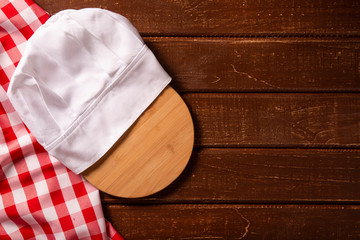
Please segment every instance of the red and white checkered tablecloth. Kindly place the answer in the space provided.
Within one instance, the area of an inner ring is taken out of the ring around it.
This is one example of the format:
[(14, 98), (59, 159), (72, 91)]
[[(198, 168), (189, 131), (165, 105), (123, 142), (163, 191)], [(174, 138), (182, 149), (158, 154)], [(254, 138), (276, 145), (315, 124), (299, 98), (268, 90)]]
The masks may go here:
[(104, 218), (98, 190), (88, 183), (80, 176), (70, 171), (56, 159), (50, 156), (27, 129), (12, 106), (6, 94), (10, 79), (20, 58), (26, 46), (27, 39), (33, 34), (36, 29), (48, 19), (49, 15), (31, 0), (0, 0), (0, 85), (0, 124), (1, 128), (0, 137), (0, 239), (123, 239)]

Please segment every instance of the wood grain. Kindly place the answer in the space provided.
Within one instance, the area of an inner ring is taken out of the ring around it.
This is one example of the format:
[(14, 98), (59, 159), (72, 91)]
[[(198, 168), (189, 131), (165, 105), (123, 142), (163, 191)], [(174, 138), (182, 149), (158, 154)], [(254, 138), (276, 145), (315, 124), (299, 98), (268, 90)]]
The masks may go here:
[(360, 239), (360, 219), (359, 206), (347, 205), (230, 205), (164, 205), (126, 206), (106, 205), (105, 210), (108, 214), (109, 219), (117, 229), (121, 230), (126, 239), (240, 239), (355, 239)]
[[(301, 149), (198, 149), (194, 151), (188, 166), (178, 180), (159, 193), (136, 201), (138, 203), (216, 203), (220, 202), (224, 203), (267, 202), (330, 202), (355, 202), (360, 200), (360, 168), (359, 164), (360, 158), (360, 150), (338, 150), (310, 149), (305, 151)], [(102, 193), (103, 202), (110, 203), (125, 204), (133, 202), (125, 199), (117, 198)]]
[(191, 111), (195, 126), (195, 142), (197, 148), (193, 153), (189, 164), (181, 176), (165, 190), (146, 198), (125, 200), (102, 194), (105, 216), (126, 239), (360, 239), (360, 214), (359, 209), (360, 159), (360, 0), (316, 0), (312, 1), (300, 0), (291, 1), (271, 0), (248, 1), (244, 0), (201, 0), (195, 1), (161, 0), (148, 1), (132, 0), (85, 0), (35, 0), (38, 4), (51, 14), (67, 8), (99, 7), (114, 11), (127, 17), (139, 31), (160, 62), (173, 78), (171, 85), (181, 93)]
[(266, 92), (270, 91), (275, 92), (360, 92), (360, 39), (349, 40), (337, 39), (271, 39), (267, 38), (259, 39), (209, 38), (145, 38), (147, 44), (153, 51), (161, 63), (173, 78), (171, 85), (178, 91), (185, 92)]
[(303, 35), (355, 35), (359, 36), (359, 27), (360, 3), (356, 0), (339, 0), (335, 2), (328, 0), (300, 1), (262, 0), (257, 1), (237, 0), (224, 1), (220, 0), (211, 1), (203, 0), (196, 1), (162, 0), (147, 1), (137, 0), (104, 0), (100, 2), (96, 0), (79, 1), (69, 0), (35, 0), (38, 4), (51, 14), (67, 8), (77, 9), (87, 7), (98, 7), (108, 9), (126, 16), (139, 30), (144, 35), (236, 35), (249, 35), (253, 36), (262, 35), (282, 35), (287, 36), (292, 34)]
[(192, 115), (195, 127), (195, 144), (199, 147), (214, 147), (218, 146), (235, 147), (339, 147), (360, 147), (360, 94), (354, 94), (271, 94), (237, 94), (197, 93), (182, 95), (189, 108)]

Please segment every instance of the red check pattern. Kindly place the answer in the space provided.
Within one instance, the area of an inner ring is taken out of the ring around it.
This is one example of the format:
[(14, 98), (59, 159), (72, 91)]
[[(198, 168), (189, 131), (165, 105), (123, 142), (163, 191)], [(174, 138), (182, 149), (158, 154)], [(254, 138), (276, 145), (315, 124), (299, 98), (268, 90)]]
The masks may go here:
[(6, 94), (10, 79), (25, 49), (27, 39), (49, 18), (48, 14), (31, 0), (0, 0), (0, 83), (2, 87), (0, 91), (0, 191), (0, 239), (123, 239), (104, 218), (99, 195), (99, 191), (83, 179), (80, 175), (76, 175), (69, 170), (56, 159), (49, 155), (36, 140), (23, 123), (10, 102)]

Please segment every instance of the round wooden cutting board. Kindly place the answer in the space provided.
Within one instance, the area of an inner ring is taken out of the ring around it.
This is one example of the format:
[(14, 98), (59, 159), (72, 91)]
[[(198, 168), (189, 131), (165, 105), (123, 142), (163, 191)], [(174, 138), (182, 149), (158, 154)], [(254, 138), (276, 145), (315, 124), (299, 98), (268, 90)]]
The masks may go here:
[(96, 187), (102, 191), (115, 196), (129, 198), (134, 198), (148, 196), (161, 190), (167, 186), (177, 178), (184, 169), (188, 162), (192, 151), (194, 140), (194, 132), (193, 123), (188, 108), (180, 96), (172, 88), (168, 86), (147, 109), (132, 126), (114, 145), (104, 156), (93, 165), (82, 173), (85, 178)]

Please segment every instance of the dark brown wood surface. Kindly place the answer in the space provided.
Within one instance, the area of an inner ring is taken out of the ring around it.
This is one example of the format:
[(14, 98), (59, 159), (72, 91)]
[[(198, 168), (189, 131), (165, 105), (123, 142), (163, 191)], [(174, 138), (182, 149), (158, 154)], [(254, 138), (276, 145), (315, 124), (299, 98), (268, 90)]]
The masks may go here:
[(175, 80), (170, 84), (180, 92), (269, 92), (351, 92), (360, 90), (359, 72), (360, 52), (360, 44), (358, 40), (351, 39), (333, 38), (328, 39), (316, 38), (311, 39), (305, 38), (195, 38), (160, 38), (146, 37), (146, 42), (163, 64), (165, 68)]
[(290, 1), (274, 0), (259, 0), (255, 1), (245, 0), (198, 0), (194, 1), (188, 0), (154, 0), (150, 1), (136, 0), (88, 0), (84, 1), (76, 0), (38, 0), (39, 5), (53, 14), (67, 8), (99, 7), (108, 9), (119, 13), (127, 17), (143, 35), (159, 35), (163, 36), (174, 35), (208, 35), (237, 36), (242, 35), (255, 36), (259, 35), (274, 36), (288, 36), (289, 34), (308, 35), (345, 35), (359, 36), (359, 28), (360, 2), (356, 0), (340, 0), (336, 1), (326, 0), (294, 0)]
[(266, 149), (212, 148), (195, 149), (189, 164), (181, 176), (169, 187), (157, 194), (146, 198), (134, 200), (115, 198), (103, 193), (103, 200), (106, 204), (151, 203), (243, 203), (280, 202), (293, 203), (302, 202), (306, 203), (317, 202), (358, 202), (360, 197), (359, 185), (360, 179), (359, 171), (360, 149), (306, 149)]
[(360, 147), (360, 94), (303, 94), (299, 93), (267, 94), (252, 93), (248, 94), (224, 93), (194, 93), (182, 95), (191, 112), (195, 126), (196, 145), (200, 147), (214, 146), (249, 147), (333, 147)]
[(181, 94), (189, 108), (195, 124), (195, 147), (189, 164), (181, 176), (167, 188), (156, 194), (142, 199), (123, 199), (101, 194), (105, 216), (126, 239), (360, 239), (360, 16), (360, 1), (356, 0), (298, 0), (294, 1), (264, 0), (253, 1), (245, 0), (203, 0), (195, 1), (161, 0), (148, 1), (96, 0), (35, 0), (38, 4), (51, 14), (67, 8), (98, 7), (109, 9), (128, 17), (138, 30), (161, 63), (173, 78), (171, 85)]
[(213, 204), (181, 205), (175, 204), (165, 205), (155, 205), (129, 206), (115, 205), (109, 206), (106, 210), (113, 221), (114, 225), (119, 228), (128, 229), (127, 235), (128, 239), (296, 239), (360, 239), (359, 205), (348, 205), (344, 206), (338, 205), (284, 205), (280, 204), (274, 205), (250, 204), (246, 205), (226, 204)]

